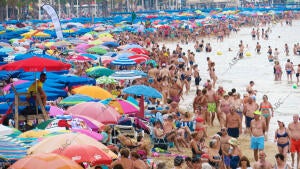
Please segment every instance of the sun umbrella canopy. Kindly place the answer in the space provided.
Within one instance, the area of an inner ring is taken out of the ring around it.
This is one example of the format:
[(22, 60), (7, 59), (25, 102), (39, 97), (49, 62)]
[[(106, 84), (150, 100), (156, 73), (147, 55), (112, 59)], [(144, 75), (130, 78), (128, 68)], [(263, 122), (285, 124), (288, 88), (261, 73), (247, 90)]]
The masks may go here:
[(8, 70), (12, 71), (15, 70), (19, 70), (23, 69), (23, 70), (28, 72), (29, 71), (35, 72), (47, 70), (48, 71), (69, 70), (67, 69), (69, 69), (71, 65), (62, 62), (49, 59), (41, 58), (37, 57), (34, 57), (27, 59), (10, 63), (2, 66), (0, 66), (0, 70)]
[(49, 153), (55, 150), (60, 148), (63, 149), (71, 145), (91, 145), (96, 147), (102, 150), (108, 154), (110, 158), (116, 158), (117, 156), (104, 145), (98, 141), (90, 137), (83, 134), (77, 133), (64, 133), (66, 134), (62, 134), (49, 137), (46, 138), (29, 149), (28, 149), (27, 153), (30, 154), (37, 154), (37, 155), (41, 153)]
[(96, 47), (92, 47), (88, 49), (87, 50), (88, 53), (94, 53), (102, 55), (108, 52), (104, 49), (100, 47), (94, 46)]
[(93, 77), (109, 76), (114, 73), (114, 71), (108, 68), (101, 66), (95, 66), (97, 67), (93, 67), (87, 70), (87, 75)]
[(150, 87), (151, 86), (139, 85), (134, 85), (129, 87), (128, 87), (124, 89), (123, 88), (123, 92), (128, 94), (139, 95), (139, 96), (143, 95), (147, 97), (156, 98), (162, 98), (162, 94), (154, 88)]
[(96, 86), (80, 86), (82, 87), (78, 87), (72, 90), (73, 93), (76, 94), (81, 94), (89, 96), (95, 99), (99, 99), (103, 100), (109, 98), (113, 98), (113, 95), (106, 90), (100, 87)]
[(130, 114), (139, 112), (139, 107), (128, 101), (123, 99), (109, 99), (101, 101), (103, 104), (107, 103), (108, 105), (112, 107), (121, 114)]
[(66, 60), (77, 62), (81, 62), (92, 61), (93, 59), (86, 56), (78, 55), (72, 55), (74, 56), (70, 56), (66, 57)]
[(47, 154), (39, 154), (27, 156), (19, 160), (11, 166), (8, 168), (13, 169), (32, 169), (36, 168), (51, 169), (83, 169), (80, 165), (75, 162), (71, 160), (66, 157), (55, 154), (49, 154), (51, 153)]
[(92, 164), (93, 165), (97, 165), (104, 164), (108, 165), (111, 164), (112, 160), (104, 151), (94, 146), (88, 145), (71, 145), (63, 149), (57, 149), (52, 152), (66, 157), (69, 158), (78, 163), (87, 162)]
[(104, 124), (116, 124), (118, 121), (120, 117), (120, 114), (113, 108), (109, 106), (103, 104), (99, 102), (83, 102), (85, 103), (80, 103), (74, 106), (68, 108), (65, 113), (67, 114), (74, 115), (81, 115), (89, 117), (95, 120)]
[(70, 106), (75, 105), (79, 103), (93, 101), (94, 99), (92, 97), (80, 94), (74, 94), (76, 95), (72, 95), (67, 97), (62, 100), (61, 101), (59, 104), (60, 105), (66, 106)]
[(118, 81), (110, 77), (104, 76), (100, 77), (96, 79), (96, 84), (117, 84), (118, 82)]
[(126, 57), (122, 57), (118, 58), (112, 61), (111, 64), (116, 65), (124, 66), (128, 66), (137, 65), (135, 64), (137, 63), (132, 60)]
[(111, 78), (119, 80), (124, 79), (122, 80), (126, 79), (131, 80), (139, 78), (142, 78), (142, 75), (140, 74), (135, 73), (137, 72), (131, 71), (118, 71), (116, 72), (110, 76)]
[(137, 53), (135, 54), (142, 54), (149, 55), (149, 51), (145, 50), (147, 49), (141, 48), (131, 48), (127, 50)]
[(18, 140), (10, 137), (0, 135), (0, 157), (3, 157), (7, 159), (11, 159), (14, 160), (19, 159), (25, 157), (26, 155), (27, 148), (24, 146), (27, 146), (23, 143), (18, 142)]

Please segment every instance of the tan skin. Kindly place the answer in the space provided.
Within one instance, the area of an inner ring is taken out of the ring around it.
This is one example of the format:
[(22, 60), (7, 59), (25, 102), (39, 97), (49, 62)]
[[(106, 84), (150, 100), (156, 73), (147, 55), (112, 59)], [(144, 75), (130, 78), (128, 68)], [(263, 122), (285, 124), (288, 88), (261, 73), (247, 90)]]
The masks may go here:
[[(280, 134), (281, 135), (285, 133), (286, 131), (287, 133), (287, 130), (283, 123), (279, 121), (278, 120), (278, 124), (279, 128), (275, 131), (275, 137), (274, 141), (280, 144), (284, 144), (288, 142), (289, 142), (289, 136), (285, 137), (277, 137), (277, 134)], [(282, 154), (286, 157), (289, 150), (289, 146), (282, 147), (278, 146), (278, 152)]]

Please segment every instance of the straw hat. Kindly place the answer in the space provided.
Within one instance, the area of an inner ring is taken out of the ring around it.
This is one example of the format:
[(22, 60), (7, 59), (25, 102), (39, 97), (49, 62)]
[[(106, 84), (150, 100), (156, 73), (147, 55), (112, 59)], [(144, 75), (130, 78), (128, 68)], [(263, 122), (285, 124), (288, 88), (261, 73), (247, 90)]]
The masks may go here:
[(236, 146), (240, 144), (238, 140), (236, 138), (232, 138), (228, 140), (228, 143), (232, 145)]

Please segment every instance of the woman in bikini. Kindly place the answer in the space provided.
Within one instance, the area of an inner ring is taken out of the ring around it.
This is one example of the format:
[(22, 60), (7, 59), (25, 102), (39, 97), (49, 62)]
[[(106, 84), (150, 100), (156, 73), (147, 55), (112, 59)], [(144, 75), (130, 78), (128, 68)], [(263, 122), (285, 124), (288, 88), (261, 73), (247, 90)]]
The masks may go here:
[[(264, 95), (263, 98), (263, 102), (260, 103), (260, 108), (258, 109), (262, 112), (262, 116), (265, 118), (266, 124), (266, 131), (265, 133), (267, 134), (269, 127), (270, 120), (272, 115), (272, 117), (274, 116), (274, 112), (273, 108), (271, 104), (268, 100), (268, 99), (267, 95)], [(272, 114), (270, 112), (271, 110)]]
[(287, 131), (287, 129), (284, 124), (283, 122), (278, 120), (278, 124), (279, 128), (275, 131), (275, 140), (273, 141), (277, 142), (278, 152), (282, 154), (286, 157), (287, 157), (287, 154), (289, 150), (289, 135)]
[(201, 138), (201, 136), (197, 133), (199, 132), (193, 132), (191, 135), (192, 138), (190, 143), (191, 147), (192, 155), (193, 158), (201, 158), (201, 156), (204, 152), (201, 149), (201, 147), (199, 143)]
[(282, 69), (278, 61), (275, 61), (274, 71), (275, 77), (275, 81), (281, 81), (282, 73)]
[(163, 98), (163, 103), (166, 104), (167, 104), (167, 100), (169, 91), (169, 86), (168, 77), (166, 76), (165, 75), (162, 79), (161, 86)]

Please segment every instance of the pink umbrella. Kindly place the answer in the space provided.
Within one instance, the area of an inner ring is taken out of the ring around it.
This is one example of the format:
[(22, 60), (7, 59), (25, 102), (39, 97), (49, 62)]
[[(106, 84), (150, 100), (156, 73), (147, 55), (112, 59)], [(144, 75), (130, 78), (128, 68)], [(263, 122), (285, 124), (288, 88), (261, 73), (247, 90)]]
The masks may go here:
[(71, 131), (79, 133), (84, 134), (97, 140), (100, 141), (103, 139), (103, 136), (100, 134), (96, 132), (90, 130), (84, 129), (71, 129)]
[(63, 115), (64, 114), (64, 110), (58, 107), (54, 106), (50, 106), (49, 115), (52, 116)]
[(82, 53), (86, 53), (86, 50), (91, 47), (95, 45), (85, 44), (80, 44), (75, 47), (75, 52)]
[(80, 62), (81, 62), (89, 61), (94, 60), (90, 58), (85, 56), (78, 55), (74, 55), (72, 56), (68, 56), (66, 59), (66, 60)]
[(5, 86), (3, 89), (4, 92), (8, 92), (10, 90), (11, 86), (11, 85), (15, 86), (28, 82), (28, 80), (18, 80), (14, 82)]
[(85, 103), (80, 103), (71, 107), (68, 108), (66, 112), (66, 114), (77, 115), (81, 115), (86, 116), (95, 120), (101, 123), (106, 124), (116, 124), (121, 116), (120, 115), (115, 109), (109, 106), (103, 104), (99, 102), (83, 102)]

